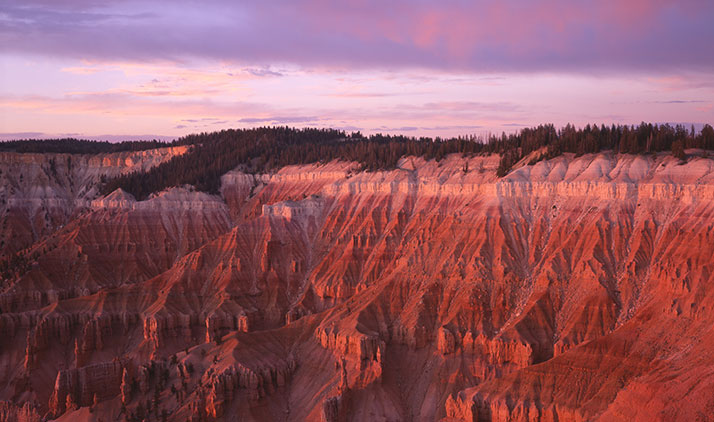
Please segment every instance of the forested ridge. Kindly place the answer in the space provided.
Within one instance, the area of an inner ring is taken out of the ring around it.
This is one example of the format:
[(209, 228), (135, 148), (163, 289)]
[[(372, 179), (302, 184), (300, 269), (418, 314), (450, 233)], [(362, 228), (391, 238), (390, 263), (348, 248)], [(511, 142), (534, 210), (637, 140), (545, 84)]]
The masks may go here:
[(551, 124), (523, 129), (516, 133), (490, 137), (422, 138), (378, 134), (364, 137), (359, 131), (348, 134), (343, 131), (331, 129), (268, 127), (249, 129), (232, 129), (186, 136), (170, 143), (154, 141), (138, 141), (117, 143), (85, 141), (72, 139), (30, 141), (16, 141), (0, 143), (0, 151), (86, 153), (131, 151), (186, 144), (191, 147), (187, 153), (178, 156), (147, 171), (137, 172), (102, 181), (101, 194), (107, 194), (120, 187), (140, 200), (169, 187), (190, 184), (203, 191), (217, 193), (220, 187), (220, 176), (236, 168), (251, 173), (271, 172), (287, 165), (328, 162), (336, 159), (360, 163), (363, 172), (395, 168), (400, 158), (410, 156), (439, 160), (449, 154), (500, 154), (501, 158), (497, 173), (499, 177), (505, 176), (515, 163), (530, 155), (529, 164), (545, 159), (553, 158), (567, 152), (579, 155), (607, 150), (619, 153), (641, 154), (668, 151), (682, 160), (686, 159), (684, 150), (690, 148), (714, 150), (714, 128), (707, 123), (699, 133), (691, 127), (642, 123), (638, 126), (618, 125), (588, 125), (580, 129), (570, 125), (557, 129)]
[(451, 153), (470, 154), (493, 153), (502, 155), (497, 176), (504, 177), (516, 162), (531, 154), (530, 164), (569, 152), (578, 155), (606, 150), (635, 154), (669, 151), (684, 161), (684, 148), (697, 148), (714, 150), (714, 129), (708, 124), (698, 133), (681, 125), (672, 126), (642, 123), (638, 126), (615, 125), (607, 126), (588, 125), (583, 128), (576, 128), (570, 124), (558, 130), (551, 124), (525, 129), (511, 135), (491, 136), (485, 139), (475, 137), (443, 139), (419, 138), (376, 134), (366, 137), (357, 132), (349, 134), (342, 131), (329, 129), (296, 129), (285, 127), (270, 127), (242, 130), (225, 130), (218, 132), (189, 135), (174, 142), (179, 145), (192, 145), (191, 150), (145, 172), (130, 174), (106, 181), (101, 192), (106, 195), (119, 187), (140, 199), (169, 187), (190, 184), (203, 191), (217, 193), (220, 187), (220, 176), (237, 167), (252, 173), (269, 172), (287, 165), (327, 162), (335, 159), (358, 162), (365, 171), (394, 168), (402, 156), (413, 156), (439, 160)]
[(74, 138), (62, 138), (60, 139), (35, 139), (4, 141), (0, 142), (0, 151), (5, 152), (32, 153), (56, 153), (79, 154), (90, 154), (107, 153), (131, 151), (140, 151), (169, 146), (172, 144), (155, 140), (139, 141), (126, 141), (115, 143), (104, 141), (100, 141), (82, 140)]
[(446, 140), (426, 138), (412, 138), (401, 136), (376, 135), (365, 137), (358, 133), (347, 134), (342, 131), (327, 129), (294, 129), (286, 127), (273, 127), (244, 130), (224, 130), (219, 132), (190, 135), (177, 141), (177, 145), (192, 145), (190, 151), (145, 172), (130, 174), (107, 181), (101, 190), (105, 195), (119, 187), (132, 194), (138, 199), (142, 199), (167, 187), (190, 184), (203, 191), (217, 193), (220, 187), (220, 177), (227, 172), (239, 167), (244, 171), (252, 173), (268, 172), (287, 165), (326, 162), (337, 159), (361, 163), (364, 171), (394, 168), (401, 157), (409, 155), (422, 156), (431, 159), (440, 159), (450, 153), (479, 153), (485, 146), (474, 138), (457, 138)]

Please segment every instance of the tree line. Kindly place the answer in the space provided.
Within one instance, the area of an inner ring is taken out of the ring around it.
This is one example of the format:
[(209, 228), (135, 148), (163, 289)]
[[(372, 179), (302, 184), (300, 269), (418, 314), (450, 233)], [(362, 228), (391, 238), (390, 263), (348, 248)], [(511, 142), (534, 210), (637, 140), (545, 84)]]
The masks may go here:
[(188, 152), (144, 172), (136, 172), (106, 181), (101, 190), (104, 195), (120, 187), (140, 200), (151, 194), (172, 186), (193, 185), (199, 190), (217, 194), (220, 187), (220, 177), (228, 171), (238, 168), (249, 173), (269, 172), (288, 165), (328, 162), (336, 159), (361, 163), (361, 170), (369, 171), (394, 168), (401, 157), (412, 155), (439, 160), (452, 152), (470, 154), (482, 152), (486, 146), (474, 138), (455, 138), (447, 140), (385, 135), (373, 135), (366, 138), (358, 132), (347, 134), (343, 131), (328, 129), (296, 129), (285, 127), (265, 127), (253, 129), (233, 129), (187, 136), (178, 140), (176, 144), (192, 146)]
[(169, 146), (172, 144), (155, 140), (135, 141), (126, 141), (114, 143), (106, 141), (98, 141), (82, 140), (74, 138), (62, 138), (60, 139), (36, 139), (4, 141), (0, 142), (0, 151), (7, 152), (30, 153), (56, 153), (79, 154), (90, 154), (107, 153), (131, 151), (141, 151)]
[(669, 151), (681, 160), (686, 160), (685, 149), (694, 148), (714, 150), (714, 128), (707, 123), (698, 134), (692, 125), (688, 130), (684, 125), (654, 124), (644, 122), (637, 126), (619, 125), (587, 125), (583, 128), (576, 128), (569, 124), (557, 131), (553, 125), (542, 125), (535, 128), (524, 129), (517, 134), (509, 136), (503, 135), (499, 141), (501, 147), (497, 152), (502, 155), (498, 170), (498, 177), (504, 177), (515, 163), (530, 155), (529, 165), (541, 160), (554, 158), (564, 153), (573, 153), (577, 156), (608, 150), (624, 154), (642, 154)]
[(218, 193), (220, 186), (220, 177), (228, 171), (238, 168), (249, 173), (269, 172), (288, 165), (328, 162), (336, 159), (357, 162), (365, 172), (395, 168), (400, 158), (410, 156), (439, 160), (449, 154), (501, 154), (498, 177), (506, 175), (515, 163), (530, 155), (529, 165), (567, 153), (579, 155), (607, 150), (622, 153), (638, 154), (670, 151), (684, 160), (684, 148), (698, 148), (714, 150), (714, 129), (708, 124), (698, 133), (681, 125), (672, 126), (642, 123), (638, 126), (616, 125), (607, 126), (588, 125), (581, 129), (570, 125), (557, 129), (551, 124), (523, 129), (517, 133), (481, 138), (472, 136), (446, 139), (421, 137), (420, 138), (377, 134), (366, 137), (358, 132), (348, 134), (343, 131), (331, 129), (272, 127), (222, 130), (218, 132), (194, 134), (179, 139), (172, 144), (192, 146), (188, 152), (148, 170), (121, 176), (105, 181), (101, 189), (102, 194), (107, 194), (118, 188), (125, 190), (140, 200), (169, 187), (190, 184), (202, 191)]

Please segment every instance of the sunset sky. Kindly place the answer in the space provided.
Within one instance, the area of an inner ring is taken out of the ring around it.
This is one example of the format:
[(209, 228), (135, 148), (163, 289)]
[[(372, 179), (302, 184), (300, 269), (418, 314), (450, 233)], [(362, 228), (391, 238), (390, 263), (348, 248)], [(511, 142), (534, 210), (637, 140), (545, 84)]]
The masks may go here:
[(299, 0), (249, 1), (150, 0), (134, 1), (56, 0), (0, 0), (0, 135), (1, 139), (58, 136), (116, 139), (167, 137), (225, 128), (270, 125), (310, 126), (413, 135), (445, 136), (507, 131), (547, 122), (557, 124), (666, 122), (691, 124), (714, 123), (714, 0), (548, 0), (462, 1), (451, 0), (339, 1)]

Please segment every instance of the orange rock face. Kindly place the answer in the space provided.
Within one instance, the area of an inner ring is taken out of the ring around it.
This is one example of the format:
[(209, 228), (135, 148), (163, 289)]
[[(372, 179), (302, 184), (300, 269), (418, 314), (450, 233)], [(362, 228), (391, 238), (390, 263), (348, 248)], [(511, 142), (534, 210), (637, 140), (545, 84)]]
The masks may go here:
[[(0, 420), (155, 420), (356, 421), (360, 420), (585, 421), (711, 420), (714, 406), (714, 159), (694, 156), (683, 166), (668, 155), (615, 155), (607, 152), (579, 157), (568, 155), (517, 168), (501, 180), (495, 177), (499, 157), (449, 157), (437, 163), (406, 157), (396, 170), (362, 174), (350, 163), (287, 167), (272, 175), (225, 174), (220, 197), (194, 192), (190, 187), (174, 188), (139, 203), (122, 191), (100, 198), (89, 194), (67, 206), (60, 204), (61, 225), (46, 224), (39, 235), (30, 223), (3, 233), (24, 233), (7, 251), (20, 249), (32, 262), (3, 284), (0, 299)], [(71, 185), (84, 192), (96, 192), (95, 178), (73, 180)], [(46, 191), (47, 181), (39, 178), (25, 190)]]

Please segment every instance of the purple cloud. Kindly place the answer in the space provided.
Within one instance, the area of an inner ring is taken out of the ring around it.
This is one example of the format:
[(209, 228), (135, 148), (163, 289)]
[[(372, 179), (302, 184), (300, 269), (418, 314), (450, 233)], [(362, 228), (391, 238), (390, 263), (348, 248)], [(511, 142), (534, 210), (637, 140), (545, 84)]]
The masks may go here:
[(198, 118), (194, 119), (184, 119), (180, 120), (183, 122), (192, 123), (199, 123), (212, 122), (220, 120), (221, 119), (215, 118)]
[(127, 134), (123, 135), (110, 134), (98, 135), (88, 135), (81, 133), (56, 133), (34, 132), (0, 132), (0, 141), (31, 139), (46, 139), (69, 138), (115, 142), (128, 141), (153, 140), (168, 141), (172, 141), (177, 138), (175, 136), (155, 135), (148, 134), (138, 135)]
[(708, 101), (696, 100), (668, 100), (666, 101), (658, 101), (655, 103), (666, 104), (692, 104), (701, 103), (705, 103)]
[(277, 77), (285, 76), (278, 71), (272, 70), (268, 67), (264, 67), (260, 68), (244, 68), (243, 71), (257, 77), (271, 77), (269, 76)]
[(0, 140), (10, 140), (31, 139), (36, 139), (46, 137), (43, 132), (4, 132), (0, 134)]
[(379, 126), (381, 127), (369, 129), (374, 132), (411, 132), (419, 130), (419, 127), (413, 126), (390, 127), (384, 126)]
[(441, 126), (426, 127), (422, 127), (419, 129), (430, 131), (447, 131), (451, 132), (456, 131), (470, 131), (484, 128), (480, 125), (443, 125)]
[(314, 122), (322, 119), (316, 116), (274, 116), (272, 117), (259, 117), (243, 118), (238, 120), (237, 123), (256, 124), (264, 123), (283, 124), (303, 123), (310, 122)]
[(419, 67), (460, 70), (521, 72), (548, 71), (603, 72), (629, 70), (647, 71), (706, 70), (714, 67), (714, 3), (707, 0), (582, 0), (546, 0), (542, 1), (516, 0), (467, 2), (455, 0), (394, 1), (360, 0), (333, 2), (322, 0), (280, 0), (268, 2), (237, 2), (222, 0), (210, 2), (150, 0), (140, 3), (124, 1), (104, 2), (85, 0), (11, 0), (4, 2), (0, 33), (0, 51), (7, 53), (51, 55), (67, 57), (112, 60), (166, 60), (183, 61), (195, 58), (227, 60), (257, 64), (246, 71), (257, 76), (278, 76), (279, 72), (260, 67), (271, 63), (293, 63), (305, 66), (357, 67), (397, 69)]

